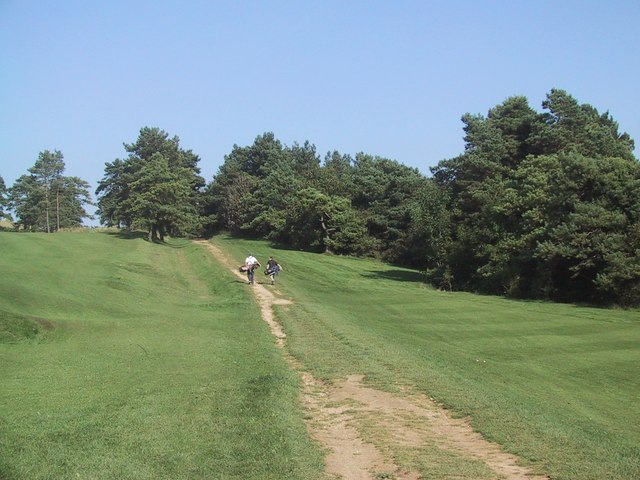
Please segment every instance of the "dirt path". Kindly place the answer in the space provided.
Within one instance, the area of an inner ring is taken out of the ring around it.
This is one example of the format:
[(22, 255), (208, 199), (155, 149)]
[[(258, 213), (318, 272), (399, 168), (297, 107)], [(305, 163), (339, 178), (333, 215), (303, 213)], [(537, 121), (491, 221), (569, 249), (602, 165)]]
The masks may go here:
[[(456, 419), (426, 396), (409, 392), (398, 395), (374, 389), (363, 384), (363, 376), (354, 374), (338, 385), (325, 385), (303, 370), (297, 361), (287, 353), (286, 334), (274, 318), (273, 305), (290, 305), (290, 300), (281, 298), (277, 289), (257, 283), (251, 287), (261, 308), (262, 316), (291, 365), (300, 375), (302, 386), (301, 400), (308, 414), (307, 425), (313, 438), (328, 449), (326, 460), (327, 472), (333, 479), (358, 480), (392, 479), (401, 480), (420, 480), (420, 473), (400, 465), (396, 458), (426, 457), (439, 458), (434, 452), (442, 452), (480, 467), (485, 472), (481, 478), (513, 480), (548, 480), (548, 476), (536, 474), (519, 464), (518, 458), (502, 451), (499, 446), (486, 440), (471, 428), (466, 419)], [(240, 272), (234, 262), (218, 247), (206, 241), (195, 241), (210, 251), (221, 264), (246, 282), (246, 275)], [(446, 474), (446, 478), (472, 478), (467, 474), (451, 473)], [(445, 473), (437, 477), (438, 468), (427, 478), (445, 478)]]

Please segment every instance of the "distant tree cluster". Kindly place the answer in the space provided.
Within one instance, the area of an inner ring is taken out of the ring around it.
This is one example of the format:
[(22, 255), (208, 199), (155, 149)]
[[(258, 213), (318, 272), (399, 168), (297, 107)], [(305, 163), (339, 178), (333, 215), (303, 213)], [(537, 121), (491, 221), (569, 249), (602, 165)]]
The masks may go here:
[(91, 197), (89, 191), (90, 186), (87, 182), (77, 177), (64, 176), (65, 165), (62, 153), (57, 150), (53, 151), (45, 150), (39, 154), (34, 166), (28, 169), (29, 174), (23, 175), (16, 180), (12, 187), (6, 188), (4, 181), (0, 176), (0, 218), (11, 218), (8, 212), (10, 208), (15, 213), (17, 220), (13, 223), (16, 228), (28, 231), (54, 232), (64, 228), (71, 228), (81, 226), (83, 219), (90, 217), (83, 206), (91, 203)]
[(407, 262), (405, 247), (410, 243), (412, 199), (416, 192), (427, 184), (428, 180), (417, 171), (390, 160), (359, 153), (354, 159), (335, 151), (327, 154), (322, 163), (313, 145), (306, 142), (302, 145), (284, 146), (270, 132), (258, 137), (252, 146), (244, 147), (235, 146), (208, 187), (206, 192), (209, 227), (213, 229), (225, 229), (237, 234), (267, 238), (277, 243), (300, 248), (313, 248), (324, 251), (344, 254), (379, 255), (387, 260)]
[[(156, 128), (142, 128), (135, 144), (123, 144), (128, 156), (106, 164), (104, 176), (96, 189), (99, 220), (103, 225), (145, 230), (150, 240), (162, 240), (165, 236), (204, 235), (223, 230), (238, 235), (268, 239), (279, 245), (334, 253), (369, 256), (424, 270), (427, 280), (440, 288), (506, 295), (523, 298), (595, 302), (605, 304), (640, 305), (640, 164), (633, 154), (634, 142), (607, 113), (601, 114), (590, 105), (580, 104), (563, 90), (551, 90), (543, 104), (542, 114), (532, 109), (524, 97), (511, 97), (484, 115), (463, 115), (465, 150), (460, 156), (439, 162), (429, 177), (396, 161), (359, 152), (353, 157), (333, 150), (321, 158), (312, 143), (284, 145), (271, 133), (263, 133), (249, 146), (234, 146), (209, 184), (200, 175), (198, 155), (180, 147), (179, 140)], [(62, 153), (44, 151), (27, 174), (7, 189), (0, 176), (0, 217), (14, 211), (18, 227), (28, 230), (51, 231), (80, 224), (87, 215), (82, 206), (90, 201), (86, 182), (74, 177), (63, 177)]]
[(600, 114), (591, 105), (582, 105), (562, 90), (551, 90), (543, 104), (543, 113), (534, 112), (524, 97), (512, 97), (489, 111), (488, 115), (463, 115), (466, 147), (463, 154), (434, 166), (431, 179), (395, 161), (360, 153), (354, 158), (332, 151), (321, 161), (312, 144), (284, 146), (270, 133), (259, 136), (251, 147), (234, 147), (205, 191), (208, 228), (228, 230), (237, 234), (264, 237), (284, 245), (350, 254), (377, 256), (385, 260), (423, 269), (429, 281), (441, 288), (465, 290), (527, 298), (640, 305), (640, 165), (633, 154), (634, 143), (626, 133), (619, 133), (617, 124), (608, 113)]

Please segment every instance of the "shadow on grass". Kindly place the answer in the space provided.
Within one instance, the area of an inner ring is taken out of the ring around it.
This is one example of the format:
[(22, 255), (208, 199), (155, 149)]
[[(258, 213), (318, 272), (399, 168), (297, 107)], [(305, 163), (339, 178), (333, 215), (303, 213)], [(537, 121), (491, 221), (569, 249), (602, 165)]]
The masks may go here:
[[(313, 253), (317, 253), (319, 254), (324, 253), (323, 249), (318, 247), (303, 247), (287, 245), (267, 240), (269, 247), (275, 250), (290, 251)], [(228, 233), (216, 233), (205, 238), (220, 237), (222, 242), (228, 242), (232, 243), (238, 240), (257, 241), (265, 241), (265, 239)], [(226, 238), (222, 236), (226, 234)]]
[[(148, 241), (148, 233), (141, 231), (135, 231), (121, 230), (119, 231), (112, 231), (106, 232), (108, 235), (117, 237), (124, 240), (140, 240)], [(156, 239), (152, 241), (152, 243), (163, 246), (175, 249), (183, 249), (191, 243), (188, 238), (172, 238), (169, 242)]]
[(306, 252), (307, 253), (321, 254), (325, 253), (323, 249), (316, 247), (304, 247), (306, 248), (299, 247), (289, 246), (282, 244), (275, 243), (271, 243), (271, 247), (275, 250), (292, 251)]
[(117, 237), (121, 239), (128, 240), (132, 240), (141, 239), (146, 240), (147, 236), (146, 232), (138, 231), (118, 230), (120, 231), (112, 231), (106, 232), (108, 235)]
[(369, 271), (360, 275), (366, 278), (383, 279), (405, 282), (422, 283), (426, 282), (423, 274), (417, 271), (399, 270), (384, 270), (380, 271)]

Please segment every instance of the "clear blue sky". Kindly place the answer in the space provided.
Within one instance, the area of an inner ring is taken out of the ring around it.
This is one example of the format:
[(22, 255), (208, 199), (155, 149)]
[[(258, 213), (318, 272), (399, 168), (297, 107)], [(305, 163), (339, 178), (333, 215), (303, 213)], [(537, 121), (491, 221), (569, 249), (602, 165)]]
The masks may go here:
[(135, 1), (0, 0), (0, 174), (9, 186), (33, 164), (41, 150), (62, 150), (67, 174), (88, 180), (93, 193), (104, 172), (104, 163), (126, 157), (122, 142), (134, 143), (142, 126), (157, 127), (180, 137), (182, 147), (198, 153), (203, 176), (209, 181), (234, 145), (250, 145), (258, 135), (271, 130), (283, 144), (314, 142), (321, 156), (333, 149), (353, 155), (360, 151), (397, 160), (428, 174), (430, 167), (463, 151), (462, 115), (467, 112), (483, 114), (512, 95), (525, 95), (536, 110), (552, 88), (563, 88), (579, 101), (609, 112), (640, 146), (640, 67), (640, 2), (636, 0), (382, 1), (319, 0), (311, 1)]

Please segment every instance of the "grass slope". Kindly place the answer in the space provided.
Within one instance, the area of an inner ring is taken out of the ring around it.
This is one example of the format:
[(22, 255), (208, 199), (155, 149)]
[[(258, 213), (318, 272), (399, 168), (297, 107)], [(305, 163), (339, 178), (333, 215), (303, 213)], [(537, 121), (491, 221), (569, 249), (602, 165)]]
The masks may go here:
[[(264, 263), (271, 254), (285, 267), (277, 286), (296, 303), (278, 312), (279, 321), (284, 325), (290, 350), (312, 374), (330, 382), (354, 372), (366, 374), (368, 381), (389, 389), (406, 383), (430, 395), (461, 416), (470, 416), (476, 429), (556, 479), (640, 479), (640, 314), (636, 311), (611, 310), (547, 303), (514, 301), (493, 297), (435, 291), (422, 284), (417, 272), (383, 265), (371, 260), (327, 256), (288, 250), (274, 250), (266, 243), (218, 237), (213, 240), (236, 256), (239, 264), (249, 251)], [(426, 478), (439, 478), (432, 465), (420, 465), (420, 458), (414, 460)]]
[(16, 234), (0, 233), (0, 455), (0, 479), (88, 478), (97, 479), (241, 479), (322, 478), (322, 457), (308, 439), (299, 406), (297, 377), (288, 369), (246, 288), (228, 272), (222, 270), (205, 250), (186, 241), (172, 241), (166, 245), (151, 244), (139, 238), (103, 233)]

